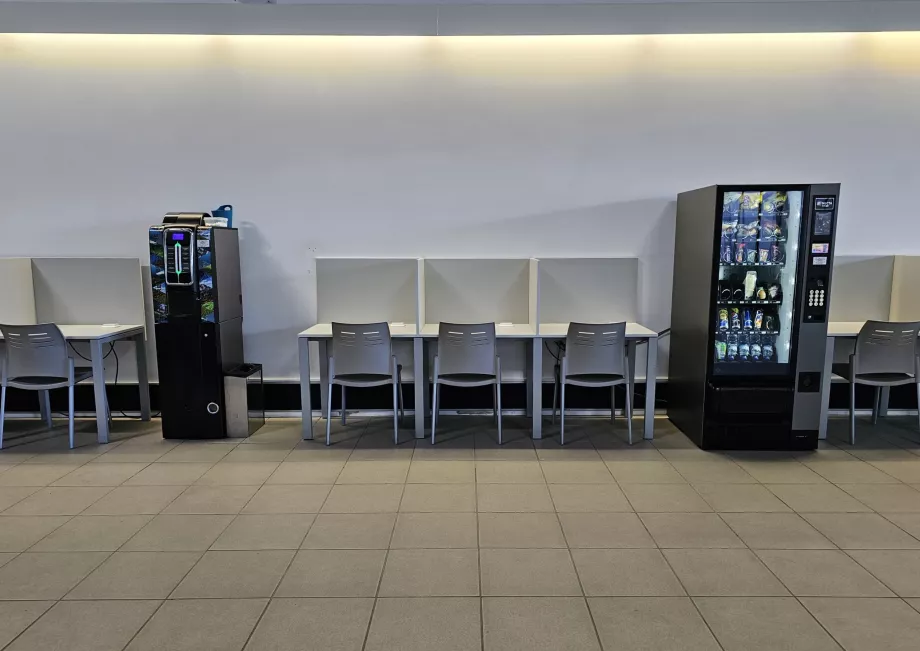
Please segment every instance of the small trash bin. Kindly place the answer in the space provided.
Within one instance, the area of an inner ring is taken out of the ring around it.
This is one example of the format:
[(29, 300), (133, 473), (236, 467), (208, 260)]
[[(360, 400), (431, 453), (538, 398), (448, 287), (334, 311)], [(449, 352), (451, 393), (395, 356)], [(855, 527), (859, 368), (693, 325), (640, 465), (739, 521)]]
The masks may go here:
[(265, 421), (262, 364), (242, 364), (224, 373), (225, 409), (225, 414), (227, 429), (227, 436), (231, 438), (246, 438), (263, 426)]

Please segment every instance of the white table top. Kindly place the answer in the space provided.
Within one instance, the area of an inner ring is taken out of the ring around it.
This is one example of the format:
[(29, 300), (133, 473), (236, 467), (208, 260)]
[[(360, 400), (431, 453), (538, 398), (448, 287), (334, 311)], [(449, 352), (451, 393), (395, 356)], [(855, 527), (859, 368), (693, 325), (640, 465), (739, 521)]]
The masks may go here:
[(865, 324), (865, 321), (860, 321), (856, 322), (829, 322), (827, 332), (828, 337), (856, 337), (861, 329)]
[[(528, 324), (513, 324), (501, 325), (496, 322), (496, 338), (506, 337), (515, 338), (532, 338), (536, 336), (534, 329)], [(439, 331), (439, 323), (425, 323), (422, 328), (422, 336), (429, 338), (437, 338)]]
[[(57, 324), (66, 340), (85, 341), (104, 339), (113, 337), (120, 338), (130, 336), (144, 332), (144, 325), (129, 325), (120, 324), (114, 325), (75, 325)], [(0, 334), (0, 339), (2, 339), (2, 334)]]
[[(565, 338), (568, 331), (569, 323), (539, 323), (539, 336), (546, 338)], [(646, 339), (657, 338), (657, 332), (651, 330), (640, 324), (628, 322), (626, 325), (626, 337), (629, 339)]]
[[(332, 327), (331, 323), (320, 323), (300, 332), (297, 337), (301, 338), (322, 339), (332, 337)], [(417, 336), (417, 329), (415, 324), (403, 323), (399, 324), (393, 323), (389, 324), (391, 338), (412, 338)]]

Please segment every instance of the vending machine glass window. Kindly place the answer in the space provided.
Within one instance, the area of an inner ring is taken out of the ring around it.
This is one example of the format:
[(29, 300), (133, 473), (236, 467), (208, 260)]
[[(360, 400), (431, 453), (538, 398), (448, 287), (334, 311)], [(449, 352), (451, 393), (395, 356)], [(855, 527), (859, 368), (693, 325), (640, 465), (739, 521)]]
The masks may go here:
[(715, 323), (714, 375), (784, 375), (791, 372), (790, 360), (794, 359), (793, 334), (795, 305), (804, 192), (775, 188), (723, 192), (719, 252)]

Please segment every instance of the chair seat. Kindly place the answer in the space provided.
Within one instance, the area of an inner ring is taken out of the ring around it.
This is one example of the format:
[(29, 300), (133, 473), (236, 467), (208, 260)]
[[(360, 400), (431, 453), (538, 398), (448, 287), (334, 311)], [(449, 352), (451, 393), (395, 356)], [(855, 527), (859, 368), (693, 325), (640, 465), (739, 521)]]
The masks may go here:
[(496, 380), (495, 375), (489, 374), (457, 373), (452, 374), (442, 374), (438, 376), (438, 383), (453, 386), (469, 387), (495, 384)]
[(891, 386), (914, 383), (915, 379), (913, 375), (902, 373), (867, 373), (865, 374), (857, 374), (855, 380), (857, 384), (863, 384), (881, 386)]
[(393, 383), (393, 376), (386, 374), (342, 374), (333, 376), (331, 381), (336, 384), (355, 387), (364, 387), (379, 386)]
[(581, 386), (611, 386), (625, 382), (625, 376), (616, 374), (570, 374), (565, 377), (565, 383)]
[[(44, 376), (21, 376), (17, 377), (9, 378), (8, 382), (9, 386), (22, 389), (31, 390), (41, 390), (64, 387), (68, 386), (68, 378), (64, 377)], [(86, 379), (91, 378), (93, 374), (91, 369), (75, 369), (74, 384)]]

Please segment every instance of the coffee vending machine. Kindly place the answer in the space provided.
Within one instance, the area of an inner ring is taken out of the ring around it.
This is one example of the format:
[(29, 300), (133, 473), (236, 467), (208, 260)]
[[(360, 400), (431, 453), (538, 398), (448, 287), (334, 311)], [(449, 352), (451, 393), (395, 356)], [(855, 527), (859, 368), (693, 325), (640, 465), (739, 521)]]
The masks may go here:
[(228, 436), (228, 420), (224, 376), (243, 366), (242, 303), (239, 240), (238, 229), (208, 225), (209, 213), (168, 213), (161, 224), (149, 228), (152, 287), (159, 382), (159, 400), (164, 438), (199, 439), (216, 439)]

